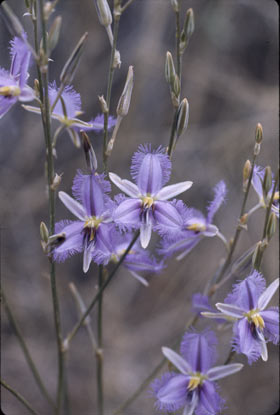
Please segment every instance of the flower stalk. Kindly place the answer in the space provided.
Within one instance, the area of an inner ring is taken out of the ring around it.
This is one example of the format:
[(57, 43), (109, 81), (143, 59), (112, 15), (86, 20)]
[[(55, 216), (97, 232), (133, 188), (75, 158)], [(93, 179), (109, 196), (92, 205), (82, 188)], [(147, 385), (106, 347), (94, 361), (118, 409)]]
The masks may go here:
[(27, 408), (31, 414), (35, 415), (39, 415), (39, 413), (33, 409), (29, 402), (19, 393), (3, 380), (1, 378), (0, 381), (1, 385), (11, 393)]

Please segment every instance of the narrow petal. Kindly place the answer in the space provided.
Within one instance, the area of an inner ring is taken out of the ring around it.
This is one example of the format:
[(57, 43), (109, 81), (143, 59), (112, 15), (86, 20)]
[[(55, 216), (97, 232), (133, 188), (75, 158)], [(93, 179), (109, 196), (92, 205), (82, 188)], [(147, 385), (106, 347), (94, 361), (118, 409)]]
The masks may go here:
[[(149, 221), (149, 216), (148, 214), (146, 215), (147, 219), (144, 223), (141, 224), (140, 229), (140, 239), (141, 245), (144, 249), (147, 248), (148, 245), (150, 241), (152, 232), (152, 225)], [(149, 213), (148, 211), (147, 213)]]
[(109, 172), (109, 176), (112, 182), (121, 190), (129, 196), (133, 198), (138, 198), (140, 193), (138, 188), (135, 184), (128, 180), (122, 179), (117, 175), (116, 174), (111, 172), (110, 174)]
[(223, 313), (206, 312), (202, 312), (199, 314), (205, 317), (213, 319), (227, 319), (225, 320), (232, 319), (234, 322), (235, 320), (235, 318), (231, 317), (230, 318), (227, 314)]
[(85, 220), (86, 213), (82, 205), (71, 197), (66, 193), (62, 191), (61, 190), (58, 194), (58, 195), (60, 199), (67, 208), (69, 210), (78, 218), (83, 221)]
[(216, 306), (217, 307), (219, 311), (232, 317), (237, 318), (239, 319), (244, 317), (244, 310), (243, 310), (239, 307), (234, 305), (222, 303), (217, 303)]
[(192, 395), (192, 396), (191, 400), (187, 402), (186, 406), (184, 408), (183, 414), (181, 415), (193, 415), (194, 412), (198, 403), (198, 399), (199, 399), (198, 395), (195, 390)]
[(203, 235), (207, 237), (212, 237), (216, 236), (219, 230), (218, 229), (215, 225), (214, 225), (211, 224), (206, 226), (206, 230), (204, 232), (203, 230)]
[(270, 301), (272, 297), (278, 288), (279, 286), (279, 278), (277, 278), (271, 283), (261, 295), (258, 300), (257, 305), (257, 306), (260, 310), (264, 310)]
[(266, 342), (267, 341), (263, 340), (259, 343), (261, 343), (261, 356), (263, 361), (267, 361), (268, 359), (268, 354)]
[(235, 363), (233, 364), (223, 365), (214, 367), (208, 370), (207, 375), (210, 381), (214, 381), (236, 373), (242, 369), (244, 365), (239, 363)]
[(139, 227), (140, 223), (141, 205), (141, 201), (138, 199), (127, 199), (120, 203), (120, 204), (117, 208), (113, 213), (113, 219), (117, 224), (121, 224), (133, 227), (135, 228)]
[(95, 241), (91, 241), (90, 243), (85, 243), (83, 258), (83, 272), (85, 273), (88, 271), (90, 264), (92, 260), (92, 252), (94, 249), (95, 245)]
[(175, 352), (171, 349), (167, 347), (162, 347), (162, 352), (167, 359), (183, 374), (189, 374), (192, 370), (191, 366), (188, 363), (188, 362), (177, 353)]
[(194, 182), (188, 181), (184, 182), (182, 182), (175, 184), (163, 187), (156, 195), (157, 200), (167, 200), (176, 196), (184, 192), (190, 188)]
[(137, 274), (135, 271), (129, 270), (131, 275), (145, 286), (149, 286), (149, 284), (146, 280), (146, 279)]

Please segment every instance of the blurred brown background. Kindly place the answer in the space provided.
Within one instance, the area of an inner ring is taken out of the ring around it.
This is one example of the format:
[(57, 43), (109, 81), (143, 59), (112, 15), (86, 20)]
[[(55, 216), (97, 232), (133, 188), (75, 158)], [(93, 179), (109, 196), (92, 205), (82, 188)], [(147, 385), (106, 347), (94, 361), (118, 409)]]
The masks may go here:
[[(256, 122), (263, 124), (264, 137), (258, 165), (270, 165), (276, 173), (278, 152), (278, 10), (276, 2), (271, 0), (182, 0), (182, 12), (192, 6), (194, 10), (196, 29), (183, 58), (182, 97), (187, 97), (190, 104), (190, 118), (188, 130), (178, 143), (173, 159), (171, 183), (192, 179), (194, 185), (182, 198), (189, 205), (205, 211), (206, 204), (212, 197), (212, 187), (223, 178), (229, 189), (227, 203), (218, 212), (215, 222), (228, 239), (232, 236), (242, 202), (242, 170), (244, 163), (252, 154)], [(49, 391), (54, 395), (56, 388), (56, 353), (50, 285), (47, 276), (49, 264), (40, 247), (39, 223), (48, 219), (44, 171), (44, 143), (40, 118), (16, 105), (1, 121), (0, 129), (1, 141), (1, 281), (27, 343)], [(214, 239), (205, 239), (181, 263), (171, 259), (161, 276), (152, 277), (148, 289), (142, 286), (122, 268), (106, 292), (104, 306), (105, 406), (108, 415), (133, 393), (161, 358), (161, 345), (169, 346), (177, 335), (184, 332), (184, 325), (190, 315), (190, 302), (193, 293), (203, 290), (206, 282), (213, 274), (225, 253), (221, 241)], [(155, 146), (168, 144), (173, 111), (164, 75), (165, 51), (170, 50), (174, 57), (175, 19), (169, 0), (135, 0), (121, 18), (118, 45), (122, 61), (121, 69), (116, 71), (112, 91), (112, 115), (116, 108), (129, 65), (134, 65), (135, 82), (129, 115), (123, 120), (108, 168), (128, 180), (131, 156), (140, 143), (150, 142)], [(55, 15), (61, 14), (63, 20), (61, 37), (50, 64), (50, 79), (58, 81), (60, 72), (73, 47), (84, 32), (89, 31), (85, 52), (73, 83), (76, 90), (81, 93), (85, 121), (100, 112), (97, 96), (106, 93), (110, 51), (107, 35), (98, 22), (93, 0), (59, 0)], [(225, 415), (273, 415), (278, 407), (278, 350), (274, 345), (268, 345), (269, 359), (266, 364), (260, 360), (250, 368), (247, 364), (241, 372), (221, 382), (221, 393), (226, 400)], [(72, 415), (96, 415), (96, 392), (95, 365), (86, 330), (82, 328), (72, 342), (67, 361), (69, 396)], [(1, 354), (2, 377), (29, 400), (42, 415), (50, 414), (49, 408), (40, 394), (12, 329), (3, 310)], [(97, 268), (93, 264), (86, 276), (82, 272), (82, 255), (77, 255), (56, 267), (63, 333), (67, 334), (77, 320), (77, 312), (68, 284), (74, 282), (88, 305), (96, 292)], [(74, 147), (66, 134), (58, 140), (56, 172), (64, 175), (60, 189), (69, 193), (76, 169), (84, 167), (84, 155)], [(261, 238), (264, 216), (261, 210), (249, 220), (249, 232), (243, 233), (236, 251), (236, 257)], [(278, 234), (265, 252), (262, 270), (269, 284), (278, 274)], [(154, 399), (146, 390), (126, 411), (125, 415), (155, 414)], [(8, 415), (23, 415), (28, 413), (6, 390), (2, 390), (2, 410)], [(2, 21), (0, 25), (0, 65), (9, 69), (8, 43), (10, 36)], [(21, 19), (32, 43), (32, 28), (28, 17), (23, 17), (24, 1), (10, 0), (10, 5)], [(219, 365), (223, 362), (229, 351), (230, 330), (221, 334)], [(90, 133), (101, 166), (102, 136)], [(57, 220), (72, 217), (59, 200), (57, 206)], [(216, 297), (220, 302), (231, 286), (232, 280)], [(248, 203), (248, 209), (258, 201), (252, 190)], [(36, 75), (34, 64), (30, 72), (30, 83)], [(92, 312), (92, 325), (95, 330), (95, 312)], [(234, 361), (247, 362), (241, 355)], [(209, 322), (201, 321), (198, 326), (203, 327)]]

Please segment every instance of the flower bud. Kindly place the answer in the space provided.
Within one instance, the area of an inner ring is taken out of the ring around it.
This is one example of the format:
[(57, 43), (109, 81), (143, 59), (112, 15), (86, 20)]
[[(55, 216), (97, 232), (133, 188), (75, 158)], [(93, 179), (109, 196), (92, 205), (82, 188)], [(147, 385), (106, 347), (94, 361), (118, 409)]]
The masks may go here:
[(61, 26), (62, 20), (61, 16), (57, 16), (54, 21), (50, 29), (48, 39), (48, 54), (51, 55), (49, 54), (53, 51), (57, 44), (59, 37)]
[(47, 1), (44, 5), (44, 7), (43, 12), (45, 21), (47, 21), (52, 13), (54, 12), (56, 4), (57, 4), (58, 0), (53, 0), (55, 1)]
[(85, 155), (87, 165), (91, 172), (97, 170), (97, 161), (95, 153), (89, 139), (88, 135), (83, 131), (80, 132), (82, 137), (83, 147)]
[(121, 61), (120, 52), (117, 50), (115, 50), (113, 65), (113, 68), (120, 68), (121, 66)]
[(87, 39), (88, 33), (86, 32), (80, 39), (70, 56), (64, 66), (62, 70), (60, 75), (60, 79), (61, 83), (66, 84), (70, 84), (75, 74), (81, 56), (83, 51), (86, 39)]
[(179, 98), (181, 88), (180, 84), (180, 80), (177, 74), (175, 74), (175, 77), (171, 83), (171, 90), (176, 98)]
[(112, 21), (112, 16), (110, 8), (108, 4), (107, 0), (95, 0), (95, 4), (100, 24), (106, 27), (107, 26), (111, 25)]
[(252, 265), (254, 269), (259, 270), (260, 268), (261, 263), (262, 259), (263, 249), (262, 245), (262, 241), (259, 241), (256, 246), (255, 250), (253, 254), (252, 261)]
[(265, 196), (267, 196), (267, 195), (270, 190), (272, 186), (272, 173), (270, 165), (269, 167), (268, 165), (265, 169), (264, 177), (262, 185), (263, 187), (263, 191)]
[(34, 89), (36, 97), (40, 97), (40, 88), (38, 79), (34, 79)]
[(62, 232), (63, 233), (56, 234), (49, 237), (48, 242), (49, 245), (53, 245), (51, 246), (54, 247), (58, 246), (65, 241), (66, 237), (66, 234)]
[(57, 174), (56, 172), (52, 183), (50, 187), (51, 187), (52, 190), (57, 190), (57, 189), (59, 186), (61, 182), (62, 178), (62, 176)]
[(41, 240), (46, 243), (48, 242), (49, 234), (48, 229), (45, 223), (43, 222), (41, 222), (40, 225), (40, 232)]
[(108, 113), (109, 109), (108, 111), (108, 106), (106, 100), (105, 101), (103, 94), (102, 96), (98, 96), (99, 101), (100, 103), (101, 109), (104, 114), (107, 113)]
[(181, 102), (179, 108), (178, 107), (178, 112), (176, 124), (176, 130), (177, 138), (183, 134), (187, 128), (188, 124), (189, 114), (189, 106), (188, 102), (186, 98), (184, 98)]
[(247, 188), (248, 180), (251, 172), (251, 168), (252, 168), (250, 160), (247, 160), (244, 165), (243, 170), (243, 191), (245, 192)]
[(255, 139), (256, 143), (260, 144), (262, 140), (263, 136), (263, 131), (262, 126), (259, 122), (256, 127), (255, 135)]
[(271, 212), (268, 222), (267, 226), (266, 235), (267, 239), (270, 240), (276, 231), (277, 227), (277, 217), (275, 213), (273, 212)]
[(117, 115), (118, 115), (122, 117), (126, 115), (127, 115), (129, 109), (131, 98), (132, 91), (133, 87), (133, 66), (129, 66), (125, 85), (122, 93), (117, 106), (117, 111), (116, 109)]
[(194, 23), (194, 19), (193, 8), (192, 10), (191, 8), (187, 10), (185, 19), (182, 32), (181, 31), (180, 40), (180, 53), (181, 55), (184, 51), (194, 31), (195, 27)]
[(171, 2), (171, 4), (175, 12), (178, 12), (179, 10), (178, 0), (170, 0)]
[(175, 77), (176, 73), (172, 56), (172, 55), (169, 51), (166, 53), (165, 70), (165, 77), (167, 82), (171, 85)]
[(260, 153), (260, 149), (261, 147), (259, 143), (255, 143), (254, 150), (254, 155), (256, 156)]

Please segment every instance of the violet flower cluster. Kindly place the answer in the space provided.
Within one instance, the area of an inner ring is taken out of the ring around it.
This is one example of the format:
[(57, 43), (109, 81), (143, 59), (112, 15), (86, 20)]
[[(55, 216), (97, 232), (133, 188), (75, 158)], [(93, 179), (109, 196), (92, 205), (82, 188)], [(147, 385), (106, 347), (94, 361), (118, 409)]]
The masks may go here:
[(176, 411), (183, 408), (183, 415), (214, 415), (221, 412), (224, 405), (224, 401), (220, 396), (217, 390), (217, 386), (215, 381), (238, 372), (242, 369), (243, 364), (236, 363), (225, 365), (213, 366), (216, 360), (216, 350), (217, 340), (213, 331), (206, 330), (201, 333), (194, 331), (187, 332), (184, 336), (180, 348), (180, 355), (171, 349), (164, 347), (162, 349), (163, 354), (171, 363), (178, 372), (173, 371), (165, 373), (161, 378), (154, 381), (152, 385), (153, 391), (156, 398), (156, 406), (159, 410), (171, 412)]
[[(270, 200), (272, 193), (272, 192), (274, 185), (274, 178), (272, 181), (271, 186), (266, 196), (265, 192), (264, 194), (263, 184), (265, 173), (265, 168), (264, 168), (260, 166), (255, 166), (253, 171), (252, 182), (253, 187), (257, 194), (259, 198), (259, 203), (262, 207), (266, 208), (267, 200)], [(274, 194), (271, 209), (276, 215), (279, 219), (279, 190), (277, 190)]]
[(265, 361), (268, 359), (267, 348), (267, 342), (271, 341), (275, 344), (279, 344), (279, 307), (272, 307), (266, 308), (279, 286), (279, 278), (276, 279), (265, 289), (266, 284), (264, 279), (260, 273), (254, 271), (248, 277), (234, 286), (232, 292), (225, 298), (224, 303), (217, 303), (216, 306), (220, 313), (204, 312), (200, 313), (206, 317), (221, 319), (232, 320), (233, 324), (233, 336), (232, 343), (233, 351), (247, 355), (249, 365), (260, 357)]
[[(31, 53), (24, 40), (16, 36), (11, 42), (10, 55), (11, 53), (11, 64), (9, 72), (2, 68), (0, 68), (0, 119), (4, 116), (17, 101), (24, 102), (32, 101), (35, 97), (34, 91), (26, 84), (29, 76), (28, 71), (31, 57)], [(27, 34), (22, 34), (25, 39)]]

